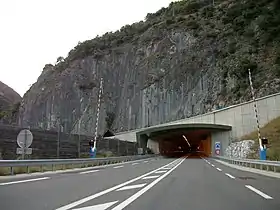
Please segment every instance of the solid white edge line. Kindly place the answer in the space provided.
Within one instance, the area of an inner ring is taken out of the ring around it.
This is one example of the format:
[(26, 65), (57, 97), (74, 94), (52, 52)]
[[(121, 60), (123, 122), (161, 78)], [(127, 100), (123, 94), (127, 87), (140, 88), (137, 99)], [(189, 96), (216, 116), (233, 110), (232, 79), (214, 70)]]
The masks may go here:
[(226, 173), (224, 174), (233, 179), (235, 179), (235, 177), (230, 174)]
[(165, 165), (147, 173), (137, 177), (128, 181), (110, 188), (95, 194), (89, 196), (81, 199), (74, 202), (58, 208), (55, 210), (68, 210), (86, 202), (87, 202), (95, 198), (99, 197), (117, 189), (141, 179), (146, 176), (147, 176), (157, 171), (162, 169), (162, 168), (167, 166), (170, 165), (176, 161), (177, 161), (182, 158), (179, 158)]
[(81, 174), (85, 174), (97, 172), (100, 170), (92, 170), (90, 171), (85, 171), (78, 173)]
[(251, 190), (261, 196), (266, 199), (274, 199), (272, 197), (268, 195), (253, 187), (249, 185), (245, 185), (245, 187)]
[(219, 168), (215, 168), (219, 171), (221, 171), (223, 170)]
[(143, 194), (155, 185), (169, 174), (179, 166), (185, 159), (185, 158), (182, 160), (175, 166), (169, 171), (155, 180), (151, 183), (133, 195), (118, 205), (112, 209), (110, 210), (121, 210), (127, 206)]
[(115, 169), (125, 167), (123, 166), (124, 165), (120, 166), (112, 167)]
[(24, 180), (14, 181), (12, 182), (0, 183), (0, 186), (2, 186), (14, 184), (22, 183), (31, 182), (43, 180), (50, 179), (50, 177), (44, 177), (40, 178), (32, 179)]
[(147, 183), (142, 183), (144, 184), (131, 185), (125, 186), (116, 190), (117, 191), (121, 191), (133, 189), (138, 188), (144, 187)]
[(134, 163), (131, 165), (136, 165), (140, 163)]

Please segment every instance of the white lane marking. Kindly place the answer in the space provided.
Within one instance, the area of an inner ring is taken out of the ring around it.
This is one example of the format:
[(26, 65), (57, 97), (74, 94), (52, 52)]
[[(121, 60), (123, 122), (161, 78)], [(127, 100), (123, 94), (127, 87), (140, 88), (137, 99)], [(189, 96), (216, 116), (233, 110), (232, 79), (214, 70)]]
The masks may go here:
[(118, 202), (119, 201), (113, 201), (115, 202), (110, 202), (102, 204), (95, 205), (93, 206), (89, 206), (75, 209), (72, 210), (105, 210), (111, 206)]
[(161, 173), (166, 173), (168, 171), (158, 171), (154, 173), (158, 174)]
[(215, 167), (215, 165), (213, 164), (210, 165), (213, 167)]
[(140, 163), (134, 163), (131, 165), (136, 165)]
[(227, 173), (224, 174), (233, 179), (235, 179), (235, 177)]
[(41, 177), (43, 178), (39, 178), (24, 180), (17, 181), (2, 183), (0, 183), (0, 186), (8, 185), (22, 183), (30, 182), (43, 180), (50, 179), (50, 177)]
[[(117, 189), (134, 182), (138, 180), (144, 178), (142, 177), (148, 176), (161, 169), (172, 164), (176, 161), (179, 160), (177, 159), (161, 167), (147, 173), (135, 178), (123, 183), (110, 188), (95, 194), (89, 196), (81, 199), (74, 202), (61, 207), (56, 209), (57, 210), (67, 210), (72, 209), (72, 208), (82, 204), (91, 200), (95, 198), (99, 197)], [(182, 158), (178, 158), (180, 159)]]
[(163, 170), (169, 170), (173, 168), (169, 167), (167, 168), (163, 168)]
[(148, 161), (144, 161), (144, 163), (148, 163)]
[(123, 166), (124, 165), (120, 166), (112, 167), (115, 169), (125, 167)]
[(78, 174), (85, 174), (97, 172), (100, 170), (90, 170), (92, 171), (87, 171), (81, 172)]
[(144, 180), (158, 178), (159, 176), (160, 175), (156, 175), (154, 176), (149, 176), (142, 178)]
[(121, 210), (123, 209), (139, 197), (155, 185), (159, 182), (165, 177), (178, 167), (185, 159), (184, 159), (180, 161), (176, 166), (166, 173), (142, 189), (127, 199), (112, 209), (110, 210)]
[(146, 184), (146, 183), (142, 184), (134, 185), (125, 186), (116, 190), (116, 191), (120, 191), (132, 189), (144, 187)]
[(272, 197), (268, 195), (253, 187), (249, 185), (245, 185), (245, 187), (251, 190), (261, 196), (266, 199), (274, 199)]
[(219, 168), (215, 168), (219, 171), (223, 171)]

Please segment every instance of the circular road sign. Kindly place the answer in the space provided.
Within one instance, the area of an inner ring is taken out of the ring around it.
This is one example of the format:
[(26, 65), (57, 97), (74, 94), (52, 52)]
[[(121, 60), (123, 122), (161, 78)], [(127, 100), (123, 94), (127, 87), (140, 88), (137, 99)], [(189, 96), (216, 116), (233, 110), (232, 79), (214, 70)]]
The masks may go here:
[(220, 150), (215, 150), (215, 154), (218, 155), (220, 155)]
[(25, 130), (21, 130), (17, 137), (17, 142), (19, 147), (24, 148), (24, 147), (27, 148), (30, 146), (31, 146), (33, 140), (33, 136), (30, 130), (24, 129)]

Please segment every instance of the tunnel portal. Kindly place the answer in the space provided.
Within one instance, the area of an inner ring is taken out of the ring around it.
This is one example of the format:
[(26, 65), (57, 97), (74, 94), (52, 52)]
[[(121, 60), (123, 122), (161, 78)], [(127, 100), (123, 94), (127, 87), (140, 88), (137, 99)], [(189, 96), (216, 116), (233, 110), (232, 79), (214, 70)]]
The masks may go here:
[(190, 157), (200, 157), (202, 156), (207, 157), (211, 155), (212, 133), (222, 131), (229, 130), (232, 128), (229, 126), (210, 124), (179, 124), (177, 125), (173, 125), (153, 128), (149, 128), (145, 130), (138, 133), (137, 135), (141, 137), (142, 142), (139, 143), (142, 145), (147, 143), (148, 139), (158, 142), (158, 150), (161, 155), (170, 157), (186, 155)]

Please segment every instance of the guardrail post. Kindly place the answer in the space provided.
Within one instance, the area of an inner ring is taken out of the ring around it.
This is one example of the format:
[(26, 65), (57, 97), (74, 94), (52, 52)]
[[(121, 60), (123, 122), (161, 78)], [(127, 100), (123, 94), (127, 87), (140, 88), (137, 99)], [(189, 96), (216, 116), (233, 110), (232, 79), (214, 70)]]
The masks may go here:
[(27, 172), (29, 175), (30, 171), (29, 169), (31, 168), (28, 166), (27, 167)]
[(53, 163), (52, 165), (52, 171), (56, 170), (55, 169), (55, 165)]
[(14, 171), (13, 167), (10, 167), (10, 174), (13, 175), (14, 175)]
[(40, 172), (43, 172), (43, 165), (40, 165)]
[(263, 166), (264, 165), (260, 164), (260, 169), (263, 170)]
[(274, 172), (277, 172), (276, 167), (275, 165), (274, 168)]

